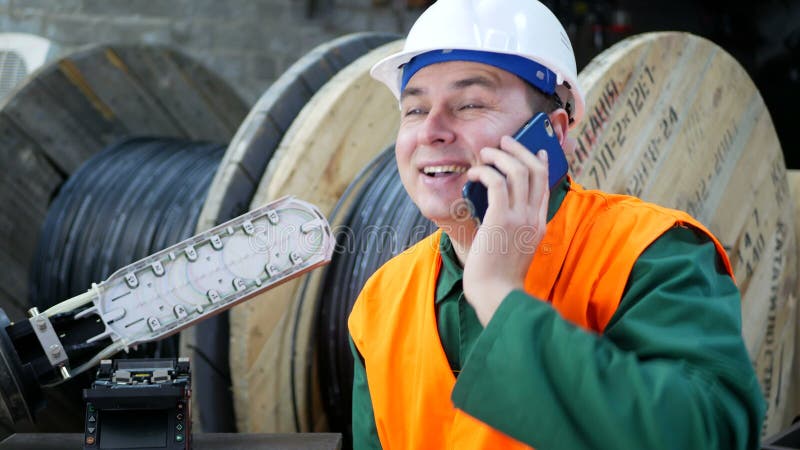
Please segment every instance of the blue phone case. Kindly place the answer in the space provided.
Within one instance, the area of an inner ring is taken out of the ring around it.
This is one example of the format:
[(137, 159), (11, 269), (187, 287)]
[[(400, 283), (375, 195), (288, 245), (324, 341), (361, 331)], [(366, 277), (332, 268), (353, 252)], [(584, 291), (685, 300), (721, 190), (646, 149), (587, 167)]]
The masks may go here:
[[(568, 163), (547, 115), (542, 111), (528, 121), (512, 137), (534, 153), (542, 149), (548, 152), (548, 161), (549, 185), (551, 189), (568, 173)], [(482, 183), (469, 181), (462, 187), (462, 196), (469, 204), (473, 217), (482, 221), (488, 207), (488, 194), (487, 189)]]

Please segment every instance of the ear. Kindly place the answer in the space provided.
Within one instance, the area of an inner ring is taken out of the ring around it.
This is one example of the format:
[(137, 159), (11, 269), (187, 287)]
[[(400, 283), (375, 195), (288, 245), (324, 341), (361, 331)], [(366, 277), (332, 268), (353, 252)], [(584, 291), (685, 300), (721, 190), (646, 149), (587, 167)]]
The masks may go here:
[(562, 108), (559, 108), (548, 114), (550, 121), (557, 136), (562, 149), (567, 147), (567, 135), (569, 127), (569, 118), (566, 110)]

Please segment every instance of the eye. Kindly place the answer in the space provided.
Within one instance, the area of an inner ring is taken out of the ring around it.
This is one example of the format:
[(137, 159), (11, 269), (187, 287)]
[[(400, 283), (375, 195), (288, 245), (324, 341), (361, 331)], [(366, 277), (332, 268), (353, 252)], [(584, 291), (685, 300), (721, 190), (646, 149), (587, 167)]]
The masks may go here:
[(483, 107), (484, 106), (478, 103), (468, 103), (459, 107), (459, 110), (480, 109), (482, 109)]
[(421, 108), (415, 107), (411, 107), (407, 109), (406, 109), (403, 115), (406, 116), (410, 116), (424, 114), (424, 110)]

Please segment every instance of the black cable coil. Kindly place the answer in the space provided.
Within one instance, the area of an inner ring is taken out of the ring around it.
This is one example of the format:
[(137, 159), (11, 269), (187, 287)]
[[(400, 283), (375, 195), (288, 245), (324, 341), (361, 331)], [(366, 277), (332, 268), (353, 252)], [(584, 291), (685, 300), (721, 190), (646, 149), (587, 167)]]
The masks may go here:
[[(207, 192), (225, 149), (224, 145), (165, 138), (138, 137), (125, 139), (104, 149), (85, 162), (63, 185), (51, 204), (41, 229), (37, 250), (32, 261), (29, 283), (29, 302), (41, 310), (86, 291), (93, 282), (103, 281), (117, 269), (193, 235)], [(145, 350), (152, 357), (177, 357), (177, 339), (167, 339)]]
[[(345, 434), (345, 449), (351, 445), (351, 423), (353, 359), (349, 343), (347, 319), (357, 296), (368, 278), (388, 260), (435, 231), (435, 224), (423, 217), (402, 186), (394, 157), (394, 148), (390, 147), (378, 156), (357, 178), (346, 191), (333, 213), (331, 222), (335, 224), (337, 215), (346, 215), (343, 224), (334, 230), (337, 237), (337, 248), (331, 264), (327, 266), (315, 316), (320, 385), (324, 406), (331, 429)], [(341, 205), (350, 205), (348, 210), (342, 210)]]
[[(42, 310), (87, 291), (93, 282), (101, 282), (118, 269), (193, 235), (211, 183), (224, 153), (226, 145), (169, 138), (136, 137), (123, 139), (92, 156), (62, 185), (49, 206), (32, 260), (29, 277), (29, 304)], [(108, 340), (87, 344), (84, 340), (102, 329), (97, 317), (90, 316), (79, 321), (96, 329), (82, 328), (65, 313), (53, 317), (54, 322), (64, 323), (68, 330), (62, 338), (68, 353), (78, 359), (90, 356), (108, 344)], [(83, 407), (81, 392), (95, 377), (87, 371), (50, 390), (51, 402), (62, 415), (82, 415)], [(137, 349), (114, 357), (156, 358), (178, 356), (178, 335), (157, 342), (140, 345)], [(219, 413), (232, 423), (232, 405)], [(192, 371), (202, 368), (195, 363)]]
[(92, 283), (102, 281), (117, 269), (193, 235), (209, 187), (225, 149), (224, 145), (163, 138), (129, 138), (110, 146), (89, 159), (66, 181), (51, 204), (41, 230), (38, 246), (32, 265), (29, 290), (30, 304), (41, 310), (86, 291)]

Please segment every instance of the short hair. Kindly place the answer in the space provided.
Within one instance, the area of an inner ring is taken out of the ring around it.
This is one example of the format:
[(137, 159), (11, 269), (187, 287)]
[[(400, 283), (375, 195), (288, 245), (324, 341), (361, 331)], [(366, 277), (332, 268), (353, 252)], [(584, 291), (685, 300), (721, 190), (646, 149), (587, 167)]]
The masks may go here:
[(554, 93), (549, 95), (526, 82), (526, 94), (527, 100), (533, 114), (534, 113), (541, 112), (550, 113), (560, 108), (564, 108), (563, 104), (557, 94)]

